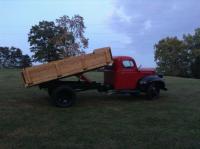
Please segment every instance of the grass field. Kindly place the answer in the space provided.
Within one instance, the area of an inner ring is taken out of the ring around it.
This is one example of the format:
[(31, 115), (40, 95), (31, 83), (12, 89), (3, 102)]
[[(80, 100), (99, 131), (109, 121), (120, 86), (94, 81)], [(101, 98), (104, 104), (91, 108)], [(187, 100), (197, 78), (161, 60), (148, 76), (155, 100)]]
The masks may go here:
[[(159, 148), (174, 149), (172, 148), (189, 149), (200, 149), (200, 80), (169, 77), (166, 78), (167, 85), (169, 92), (161, 92), (161, 96), (159, 100), (147, 101), (144, 96), (135, 97), (133, 96), (125, 96), (100, 94), (94, 91), (90, 91), (78, 94), (78, 101), (75, 107), (64, 109), (51, 106), (48, 102), (49, 98), (46, 92), (35, 87), (27, 89), (24, 88), (21, 79), (19, 70), (0, 70), (0, 149), (18, 148), (20, 149), (39, 148), (46, 149), (53, 148), (88, 149), (92, 148), (99, 149), (125, 149), (129, 148), (134, 149), (155, 149)], [(100, 81), (101, 74), (91, 73), (91, 77)]]

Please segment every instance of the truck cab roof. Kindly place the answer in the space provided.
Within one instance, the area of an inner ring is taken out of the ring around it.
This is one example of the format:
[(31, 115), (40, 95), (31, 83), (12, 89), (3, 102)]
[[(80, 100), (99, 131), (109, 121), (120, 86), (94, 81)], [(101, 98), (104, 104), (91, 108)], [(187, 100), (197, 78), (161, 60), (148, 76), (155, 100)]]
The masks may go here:
[(133, 58), (129, 56), (114, 56), (113, 59), (116, 60), (121, 60), (125, 59), (128, 60), (126, 59), (131, 60), (129, 59), (133, 60)]

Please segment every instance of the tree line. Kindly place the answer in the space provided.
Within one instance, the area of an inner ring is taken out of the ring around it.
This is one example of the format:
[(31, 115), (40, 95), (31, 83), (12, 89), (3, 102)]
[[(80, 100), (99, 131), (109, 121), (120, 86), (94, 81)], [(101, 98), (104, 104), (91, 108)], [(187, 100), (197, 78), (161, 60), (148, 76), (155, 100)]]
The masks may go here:
[(29, 55), (23, 55), (22, 50), (18, 48), (12, 47), (11, 48), (7, 47), (0, 47), (0, 68), (21, 68), (28, 67), (32, 65), (31, 63), (31, 59)]
[(157, 64), (157, 68), (158, 72), (162, 73), (165, 75), (175, 76), (188, 77), (200, 78), (200, 28), (199, 28), (194, 31), (194, 34), (191, 34), (183, 35), (182, 39), (178, 39), (177, 37), (169, 37), (162, 39), (156, 44), (155, 45), (155, 61)]

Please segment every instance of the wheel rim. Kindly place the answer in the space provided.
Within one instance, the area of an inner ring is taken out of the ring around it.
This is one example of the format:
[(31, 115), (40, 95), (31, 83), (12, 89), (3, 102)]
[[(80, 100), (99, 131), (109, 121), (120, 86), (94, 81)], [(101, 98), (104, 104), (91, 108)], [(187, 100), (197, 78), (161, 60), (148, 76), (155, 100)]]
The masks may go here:
[(71, 102), (71, 95), (70, 95), (65, 92), (61, 92), (60, 95), (57, 100), (57, 104), (63, 106), (69, 105)]
[(64, 104), (66, 104), (70, 101), (68, 99), (60, 98), (59, 97), (58, 102)]
[(148, 93), (150, 98), (158, 97), (159, 93), (158, 89), (153, 85), (151, 85), (149, 89), (149, 93)]
[(153, 86), (152, 89), (152, 93), (153, 97), (156, 97), (158, 94), (157, 90), (155, 86)]

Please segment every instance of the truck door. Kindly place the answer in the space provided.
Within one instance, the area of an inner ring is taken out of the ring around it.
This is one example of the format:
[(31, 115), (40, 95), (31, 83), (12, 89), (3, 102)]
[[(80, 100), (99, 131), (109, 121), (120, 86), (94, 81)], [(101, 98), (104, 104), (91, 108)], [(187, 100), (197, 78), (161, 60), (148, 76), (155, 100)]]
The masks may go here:
[(137, 82), (137, 78), (136, 76), (138, 72), (137, 69), (136, 63), (131, 59), (126, 59), (128, 60), (122, 60), (121, 63), (121, 69), (116, 73), (118, 73), (117, 77), (117, 81), (116, 88), (119, 89), (135, 89), (136, 87)]

